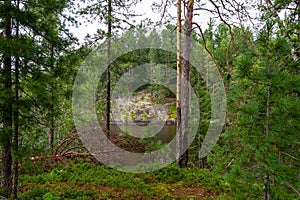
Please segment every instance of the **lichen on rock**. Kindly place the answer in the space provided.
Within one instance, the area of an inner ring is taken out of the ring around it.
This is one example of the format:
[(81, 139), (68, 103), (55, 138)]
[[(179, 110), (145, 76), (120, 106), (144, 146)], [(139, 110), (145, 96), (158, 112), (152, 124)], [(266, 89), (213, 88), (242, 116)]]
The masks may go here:
[(174, 117), (174, 111), (170, 109), (170, 105), (175, 103), (175, 98), (170, 103), (170, 98), (165, 102), (159, 104), (155, 104), (155, 97), (149, 92), (141, 91), (134, 95), (129, 98), (125, 98), (113, 99), (112, 107), (113, 107), (111, 122), (124, 123), (164, 123), (171, 124), (175, 123), (176, 119)]

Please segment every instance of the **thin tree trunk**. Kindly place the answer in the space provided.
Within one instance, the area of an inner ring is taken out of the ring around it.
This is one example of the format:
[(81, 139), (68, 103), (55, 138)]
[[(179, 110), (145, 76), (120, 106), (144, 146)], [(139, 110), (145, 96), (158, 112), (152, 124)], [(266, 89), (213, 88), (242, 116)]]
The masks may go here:
[(182, 145), (181, 137), (182, 133), (181, 132), (181, 87), (182, 71), (181, 62), (182, 64), (181, 55), (181, 51), (182, 53), (181, 46), (182, 39), (181, 34), (182, 29), (181, 20), (181, 0), (178, 0), (177, 5), (177, 82), (176, 101), (177, 118), (176, 121), (176, 143), (177, 141), (176, 148), (176, 155), (177, 163), (180, 167), (180, 161), (181, 143)]
[[(300, 56), (300, 0), (298, 0), (297, 3), (298, 10), (297, 11), (298, 28), (297, 35), (297, 40), (298, 40), (296, 48), (297, 50), (296, 54), (298, 59)], [(296, 73), (299, 75), (300, 73), (300, 67), (298, 64)], [(300, 92), (298, 90), (297, 94), (298, 98), (300, 96)], [(294, 55), (294, 61), (296, 57)], [(297, 59), (296, 61), (298, 61)]]
[[(189, 91), (190, 69), (190, 63), (191, 45), (192, 24), (193, 18), (194, 0), (188, 0), (187, 9), (186, 7), (185, 25), (184, 44), (183, 55), (184, 59), (183, 62), (182, 79), (183, 81), (181, 82), (182, 86), (181, 107), (181, 129), (182, 129), (179, 137), (181, 138), (182, 143), (181, 147), (182, 147), (181, 151), (182, 150), (188, 146), (188, 135), (187, 131), (188, 127), (189, 113), (190, 110), (189, 105), (190, 91)], [(180, 152), (182, 155), (180, 157), (178, 162), (180, 167), (187, 167), (188, 159), (188, 150)]]
[[(267, 89), (266, 87), (267, 92), (266, 111), (266, 120), (267, 122), (265, 126), (265, 137), (268, 138), (269, 136), (269, 128), (270, 110), (270, 98), (271, 94), (270, 77), (271, 72), (270, 59), (271, 59), (270, 48), (269, 44), (268, 45), (268, 60), (267, 65), (268, 63), (267, 70)], [(265, 176), (264, 187), (264, 200), (270, 200), (270, 176), (267, 172)], [(270, 27), (268, 27), (268, 42), (269, 42), (270, 36)]]
[[(55, 129), (54, 116), (54, 80), (51, 80), (50, 87), (51, 93), (50, 116), (50, 120), (48, 136), (49, 137), (48, 140), (49, 149), (53, 149), (54, 143), (54, 133)], [(50, 52), (51, 62), (52, 62), (51, 67), (52, 68), (51, 70), (54, 74), (54, 46), (55, 45), (51, 44), (51, 48)]]
[(110, 41), (112, 33), (112, 0), (108, 0), (108, 28), (107, 37), (108, 35), (107, 52), (108, 62), (106, 78), (107, 79), (107, 83), (106, 100), (106, 128), (109, 132), (110, 128), (110, 110), (111, 92), (111, 77), (110, 70), (111, 66), (110, 62), (111, 62), (110, 58), (111, 54), (111, 41)]
[[(19, 168), (19, 164), (18, 159), (19, 159), (18, 155), (19, 141), (19, 95), (19, 57), (20, 56), (16, 55), (15, 68), (15, 94), (14, 93), (15, 99), (14, 117), (13, 122), (14, 120), (14, 130), (13, 145), (14, 149), (13, 153), (14, 157), (13, 170), (13, 178), (12, 193), (15, 199), (16, 197), (17, 199), (18, 189), (18, 177), (19, 173), (18, 172)], [(16, 34), (17, 42), (19, 42), (19, 21), (17, 21), (16, 30)], [(17, 9), (19, 9), (19, 0), (17, 2)], [(17, 49), (18, 54), (19, 53), (19, 49)]]
[[(2, 148), (2, 177), (1, 186), (3, 191), (9, 195), (12, 189), (12, 156), (11, 152), (12, 138), (12, 108), (13, 96), (12, 87), (11, 68), (12, 70), (11, 64), (12, 60), (11, 57), (11, 53), (8, 49), (3, 56), (3, 65), (4, 69), (3, 74), (3, 83), (6, 101), (4, 102), (3, 111), (3, 124), (4, 134), (1, 138)], [(6, 14), (4, 21), (4, 35), (7, 39), (11, 39), (11, 16), (9, 11), (4, 14)], [(11, 0), (7, 0), (4, 3), (10, 11), (11, 4)]]

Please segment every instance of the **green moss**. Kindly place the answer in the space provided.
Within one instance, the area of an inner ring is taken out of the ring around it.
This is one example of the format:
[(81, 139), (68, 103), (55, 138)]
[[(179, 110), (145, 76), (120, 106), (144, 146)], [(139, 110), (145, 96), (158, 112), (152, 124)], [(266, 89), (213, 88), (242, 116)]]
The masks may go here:
[[(122, 199), (134, 198), (138, 192), (138, 196), (145, 196), (146, 199), (151, 199), (151, 197), (163, 197), (166, 199), (170, 199), (175, 198), (172, 192), (173, 188), (180, 187), (187, 187), (191, 185), (212, 188), (210, 186), (220, 180), (212, 175), (208, 170), (190, 169), (181, 169), (174, 164), (166, 168), (150, 173), (134, 174), (121, 172), (102, 166), (98, 166), (86, 163), (81, 163), (77, 164), (71, 163), (67, 165), (54, 168), (50, 172), (34, 176), (25, 174), (20, 174), (20, 199), (99, 199), (116, 198), (117, 193), (122, 196)], [(102, 188), (109, 188), (103, 192), (102, 192)]]
[(177, 113), (176, 104), (174, 103), (170, 104), (169, 103), (168, 107), (171, 113), (168, 115), (168, 119), (176, 119), (177, 115)]

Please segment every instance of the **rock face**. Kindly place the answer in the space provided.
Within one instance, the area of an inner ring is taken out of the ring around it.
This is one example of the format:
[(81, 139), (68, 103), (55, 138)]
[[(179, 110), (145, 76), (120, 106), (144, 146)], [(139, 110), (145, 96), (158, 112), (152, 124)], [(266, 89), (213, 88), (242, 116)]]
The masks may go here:
[(175, 104), (175, 99), (169, 97), (166, 101), (164, 100), (158, 104), (159, 103), (155, 103), (155, 97), (152, 96), (150, 92), (142, 91), (131, 97), (127, 99), (122, 98), (118, 99), (113, 99), (112, 104), (112, 113), (111, 122), (120, 123), (162, 123), (173, 124), (177, 120), (173, 117), (177, 115), (174, 114), (170, 108)]

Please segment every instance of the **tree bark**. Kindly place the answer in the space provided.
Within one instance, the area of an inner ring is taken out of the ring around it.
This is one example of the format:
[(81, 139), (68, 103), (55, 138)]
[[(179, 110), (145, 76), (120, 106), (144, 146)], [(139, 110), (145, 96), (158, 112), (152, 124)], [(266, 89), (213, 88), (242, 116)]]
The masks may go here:
[(189, 86), (190, 74), (190, 66), (191, 44), (192, 27), (193, 21), (194, 0), (188, 0), (188, 3), (186, 9), (185, 23), (184, 27), (185, 29), (184, 38), (183, 61), (182, 80), (181, 82), (182, 86), (181, 95), (182, 93), (181, 100), (181, 132), (177, 133), (179, 138), (181, 142), (180, 147), (180, 153), (181, 155), (177, 164), (181, 167), (187, 167), (188, 159), (188, 149), (184, 151), (184, 149), (188, 147), (188, 135), (187, 131), (188, 127), (189, 113), (190, 108), (189, 106), (190, 100), (189, 102), (190, 96)]
[[(12, 104), (13, 100), (12, 83), (11, 72), (12, 68), (11, 50), (7, 49), (3, 54), (3, 83), (5, 96), (6, 100), (3, 106), (3, 128), (4, 132), (1, 138), (2, 152), (2, 174), (1, 187), (3, 191), (9, 195), (12, 189), (12, 156), (11, 152), (12, 138)], [(11, 0), (6, 0), (4, 3), (7, 10), (5, 14), (4, 23), (4, 36), (7, 40), (11, 39), (11, 32), (12, 34), (11, 25), (11, 16), (10, 12), (11, 6)]]
[(181, 142), (182, 144), (181, 137), (181, 89), (182, 69), (181, 64), (182, 63), (181, 56), (182, 48), (181, 50), (182, 45), (181, 44), (182, 40), (181, 33), (182, 29), (181, 20), (181, 0), (178, 0), (177, 3), (177, 82), (176, 101), (177, 118), (176, 121), (176, 140), (177, 144), (176, 145), (176, 155), (177, 163), (180, 167), (180, 156)]
[[(13, 168), (13, 173), (12, 192), (14, 198), (17, 198), (18, 192), (18, 187), (19, 163), (18, 159), (19, 159), (18, 155), (19, 141), (19, 66), (20, 68), (19, 64), (20, 58), (19, 60), (19, 55), (16, 55), (15, 68), (15, 80), (14, 97), (15, 99), (14, 103), (15, 103), (13, 119), (14, 123), (14, 128), (13, 147), (13, 153), (14, 157)], [(19, 41), (19, 21), (17, 21), (16, 30), (16, 34), (17, 44)], [(17, 2), (17, 9), (19, 9), (19, 0)], [(17, 45), (17, 52), (19, 52), (18, 43)]]
[(108, 29), (107, 36), (108, 40), (107, 47), (107, 51), (108, 63), (106, 76), (107, 82), (106, 101), (106, 121), (105, 126), (106, 124), (106, 130), (110, 131), (110, 110), (111, 92), (111, 78), (110, 73), (111, 63), (110, 65), (111, 59), (110, 61), (111, 53), (111, 43), (112, 27), (112, 0), (108, 0)]
[[(48, 143), (50, 151), (54, 146), (54, 133), (55, 129), (54, 108), (54, 80), (51, 80), (50, 86), (51, 94), (50, 114), (50, 120), (48, 136)], [(54, 74), (54, 46), (55, 45), (51, 44), (50, 51), (51, 63), (51, 70)]]

